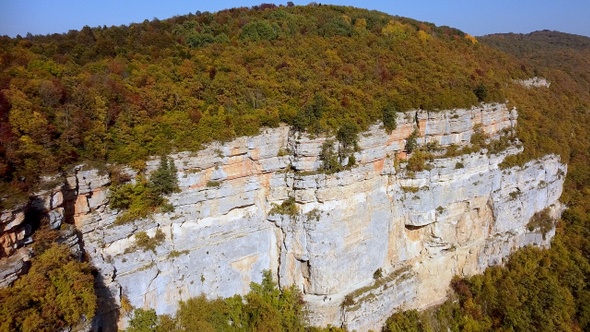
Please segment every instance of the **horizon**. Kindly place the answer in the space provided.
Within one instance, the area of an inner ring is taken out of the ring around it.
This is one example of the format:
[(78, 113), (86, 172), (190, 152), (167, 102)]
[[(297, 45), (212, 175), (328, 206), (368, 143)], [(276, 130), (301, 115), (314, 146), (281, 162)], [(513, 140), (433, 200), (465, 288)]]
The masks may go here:
[[(488, 3), (482, 0), (468, 2), (463, 0), (452, 0), (444, 3), (423, 1), (410, 2), (396, 1), (384, 3), (374, 0), (365, 1), (351, 0), (334, 0), (329, 5), (342, 5), (381, 11), (387, 14), (401, 16), (432, 23), (438, 26), (448, 26), (459, 29), (474, 36), (502, 33), (530, 33), (536, 31), (548, 30), (590, 37), (590, 23), (585, 16), (590, 10), (590, 2), (574, 0), (559, 4), (546, 0), (537, 1), (529, 0), (515, 3), (505, 0)], [(8, 0), (0, 0), (0, 6), (3, 10), (0, 16), (0, 36), (24, 37), (28, 34), (37, 35), (46, 35), (66, 33), (71, 30), (80, 30), (85, 26), (94, 27), (129, 25), (157, 18), (161, 20), (197, 12), (217, 12), (221, 10), (238, 7), (251, 7), (263, 3), (259, 1), (243, 0), (225, 0), (212, 3), (203, 3), (179, 0), (174, 6), (152, 0), (143, 1), (133, 0), (122, 2), (111, 0), (90, 3), (62, 0), (49, 3), (38, 0), (15, 2)], [(296, 5), (306, 5), (310, 2), (292, 1)], [(276, 5), (286, 5), (287, 1), (275, 2)], [(482, 12), (487, 15), (482, 16), (477, 14)]]

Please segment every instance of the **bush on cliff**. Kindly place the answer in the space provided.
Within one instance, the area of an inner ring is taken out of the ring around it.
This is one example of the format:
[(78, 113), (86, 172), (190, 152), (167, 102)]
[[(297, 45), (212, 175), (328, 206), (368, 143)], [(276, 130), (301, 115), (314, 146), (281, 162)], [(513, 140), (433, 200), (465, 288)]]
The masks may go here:
[(178, 190), (177, 170), (173, 162), (169, 157), (161, 157), (159, 166), (150, 177), (149, 182), (144, 176), (140, 176), (135, 183), (113, 183), (110, 189), (109, 204), (111, 208), (121, 210), (123, 212), (117, 216), (116, 223), (121, 224), (142, 218), (146, 218), (153, 213), (158, 212), (165, 212), (169, 211), (173, 208), (163, 196), (174, 192)]

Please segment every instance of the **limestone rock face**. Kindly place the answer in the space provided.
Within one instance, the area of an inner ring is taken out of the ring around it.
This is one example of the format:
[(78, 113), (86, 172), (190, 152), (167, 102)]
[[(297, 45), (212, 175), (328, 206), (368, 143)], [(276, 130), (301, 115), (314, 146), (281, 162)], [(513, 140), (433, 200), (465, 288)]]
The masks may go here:
[[(517, 146), (492, 155), (485, 150), (453, 157), (440, 157), (431, 162), (429, 170), (410, 172), (405, 169), (405, 144), (411, 133), (418, 132), (418, 146), (435, 142), (442, 147), (468, 145), (472, 135), (479, 129), (494, 140), (516, 127), (517, 113), (502, 104), (487, 104), (477, 108), (432, 113), (417, 111), (398, 114), (397, 128), (389, 134), (377, 124), (358, 136), (360, 151), (354, 154), (357, 166), (335, 174), (317, 172), (322, 164), (319, 154), (326, 137), (310, 137), (284, 127), (263, 130), (258, 136), (238, 138), (225, 144), (215, 143), (196, 153), (181, 152), (170, 156), (177, 167), (180, 191), (167, 197), (175, 210), (123, 225), (114, 224), (118, 212), (108, 208), (108, 177), (95, 171), (78, 171), (67, 178), (76, 195), (51, 196), (49, 202), (62, 202), (66, 221), (69, 210), (83, 239), (85, 251), (99, 271), (100, 295), (103, 301), (98, 317), (105, 323), (124, 297), (135, 307), (154, 308), (160, 314), (174, 314), (180, 301), (203, 294), (211, 298), (248, 293), (250, 281), (261, 282), (262, 270), (270, 270), (281, 286), (296, 285), (304, 294), (311, 324), (344, 326), (357, 331), (378, 330), (387, 317), (396, 309), (424, 308), (445, 300), (451, 277), (480, 273), (488, 266), (499, 264), (515, 249), (529, 244), (547, 246), (553, 234), (526, 226), (533, 214), (547, 208), (555, 217), (562, 211), (559, 201), (567, 167), (555, 156), (548, 156), (519, 167), (501, 169), (500, 164), (506, 156), (520, 152)], [(165, 234), (165, 240), (152, 251), (135, 248), (135, 234), (140, 230), (153, 237), (158, 230)], [(294, 197), (295, 214), (276, 214), (276, 207)], [(148, 162), (148, 174), (157, 168), (159, 159)]]

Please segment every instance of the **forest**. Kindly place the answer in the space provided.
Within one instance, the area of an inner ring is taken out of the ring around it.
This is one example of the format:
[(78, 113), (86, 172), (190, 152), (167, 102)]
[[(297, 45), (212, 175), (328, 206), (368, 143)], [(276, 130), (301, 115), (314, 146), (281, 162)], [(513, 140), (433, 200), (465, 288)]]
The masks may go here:
[[(374, 11), (327, 5), (279, 6), (265, 4), (249, 8), (235, 8), (213, 13), (204, 12), (116, 27), (89, 27), (63, 34), (9, 38), (0, 36), (0, 206), (3, 210), (26, 201), (39, 187), (41, 177), (67, 171), (79, 163), (94, 165), (129, 165), (141, 171), (147, 158), (177, 151), (196, 151), (212, 140), (225, 141), (238, 136), (255, 134), (262, 128), (287, 123), (297, 130), (338, 136), (351, 128), (361, 130), (378, 121), (389, 123), (392, 112), (419, 109), (432, 111), (472, 106), (484, 102), (507, 102), (519, 110), (517, 135), (524, 144), (524, 152), (505, 161), (514, 166), (548, 153), (558, 154), (569, 166), (562, 202), (567, 206), (550, 249), (525, 248), (512, 255), (505, 265), (488, 269), (483, 275), (454, 280), (448, 302), (424, 312), (411, 311), (392, 314), (383, 331), (584, 331), (590, 329), (590, 38), (548, 31), (524, 35), (502, 34), (475, 38), (459, 30)], [(28, 273), (10, 288), (0, 290), (0, 331), (37, 331), (61, 329), (93, 316), (95, 308), (91, 266), (72, 257), (63, 246), (50, 244), (56, 237), (52, 232), (38, 231), (35, 242), (41, 245)], [(230, 331), (280, 331), (317, 330), (305, 327), (302, 304), (294, 289), (279, 290), (267, 277), (244, 298), (208, 301), (200, 297), (182, 304), (176, 317), (158, 317), (151, 311), (123, 308), (131, 318), (129, 331), (177, 330)], [(535, 76), (548, 78), (551, 88), (530, 89), (514, 81)], [(152, 185), (149, 190), (174, 190)], [(329, 326), (324, 331), (340, 331)]]
[(489, 267), (484, 274), (465, 279), (456, 278), (451, 285), (453, 290), (448, 301), (439, 307), (422, 312), (408, 311), (392, 315), (384, 327), (385, 331), (589, 331), (590, 327), (590, 96), (590, 38), (551, 31), (539, 31), (528, 34), (499, 34), (477, 38), (481, 42), (510, 54), (520, 63), (523, 70), (550, 79), (551, 88), (530, 89), (514, 86), (506, 96), (519, 111), (518, 137), (524, 142), (525, 151), (510, 162), (517, 163), (547, 153), (558, 153), (568, 164), (568, 173), (561, 201), (568, 207), (557, 226), (557, 232), (550, 249), (524, 248), (514, 253), (503, 266)]
[(140, 170), (146, 157), (177, 151), (198, 150), (207, 142), (254, 134), (262, 127), (274, 127), (284, 122), (307, 132), (334, 134), (343, 124), (353, 124), (362, 129), (383, 118), (384, 110), (404, 111), (418, 108), (432, 110), (471, 106), (483, 101), (505, 101), (506, 88), (515, 78), (526, 78), (528, 74), (504, 54), (480, 43), (474, 38), (458, 30), (360, 9), (332, 6), (303, 6), (281, 7), (262, 5), (251, 8), (235, 8), (213, 14), (205, 12), (117, 27), (89, 27), (63, 34), (9, 38), (0, 36), (0, 142), (0, 193), (5, 208), (26, 199), (28, 193), (36, 190), (41, 176), (61, 172), (79, 163), (131, 164)]

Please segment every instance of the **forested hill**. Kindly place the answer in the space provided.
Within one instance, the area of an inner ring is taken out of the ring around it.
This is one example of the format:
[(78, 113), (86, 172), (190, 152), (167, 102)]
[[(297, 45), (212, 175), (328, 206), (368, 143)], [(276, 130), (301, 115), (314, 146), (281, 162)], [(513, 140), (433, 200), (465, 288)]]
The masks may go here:
[(525, 62), (546, 76), (549, 72), (553, 71), (553, 75), (567, 75), (569, 78), (555, 76), (555, 79), (564, 80), (574, 80), (565, 87), (569, 90), (575, 89), (579, 101), (584, 104), (577, 105), (583, 108), (589, 108), (588, 101), (590, 97), (590, 37), (546, 30), (523, 34), (497, 34), (480, 37), (482, 42), (517, 57), (521, 62)]
[(0, 39), (0, 174), (3, 198), (16, 197), (15, 193), (32, 191), (40, 175), (55, 173), (83, 160), (140, 165), (145, 158), (177, 150), (197, 150), (206, 142), (256, 133), (263, 126), (277, 126), (281, 122), (316, 133), (333, 133), (345, 123), (358, 131), (381, 119), (384, 113), (418, 108), (432, 110), (471, 106), (482, 101), (504, 101), (514, 79), (530, 75), (507, 55), (484, 45), (461, 31), (377, 12), (347, 7), (317, 5), (282, 7), (263, 5), (250, 8), (236, 8), (214, 13), (199, 13), (127, 26), (90, 28), (59, 34)]
[(558, 225), (556, 234), (548, 250), (529, 248), (516, 252), (506, 263), (505, 267), (491, 267), (482, 275), (454, 281), (451, 285), (455, 291), (450, 300), (438, 308), (425, 312), (413, 311), (395, 314), (388, 321), (383, 331), (436, 331), (440, 330), (465, 331), (590, 331), (590, 207), (590, 38), (551, 31), (540, 31), (527, 34), (498, 34), (477, 38), (480, 42), (513, 55), (521, 65), (522, 70), (545, 77), (551, 82), (550, 88), (513, 87), (508, 94), (509, 101), (519, 107), (518, 136), (524, 141), (525, 152), (517, 158), (522, 160), (548, 152), (558, 152), (568, 164), (568, 173), (561, 201), (567, 206)]
[(570, 166), (569, 179), (578, 182), (577, 188), (590, 187), (590, 94), (590, 37), (545, 30), (526, 34), (496, 34), (479, 38), (481, 42), (515, 56), (523, 69), (530, 73), (548, 78), (551, 83), (551, 89), (528, 89), (524, 88), (512, 89), (508, 97), (520, 109), (519, 128), (519, 137), (524, 140), (529, 149), (528, 154), (540, 154), (551, 151), (559, 153)]

